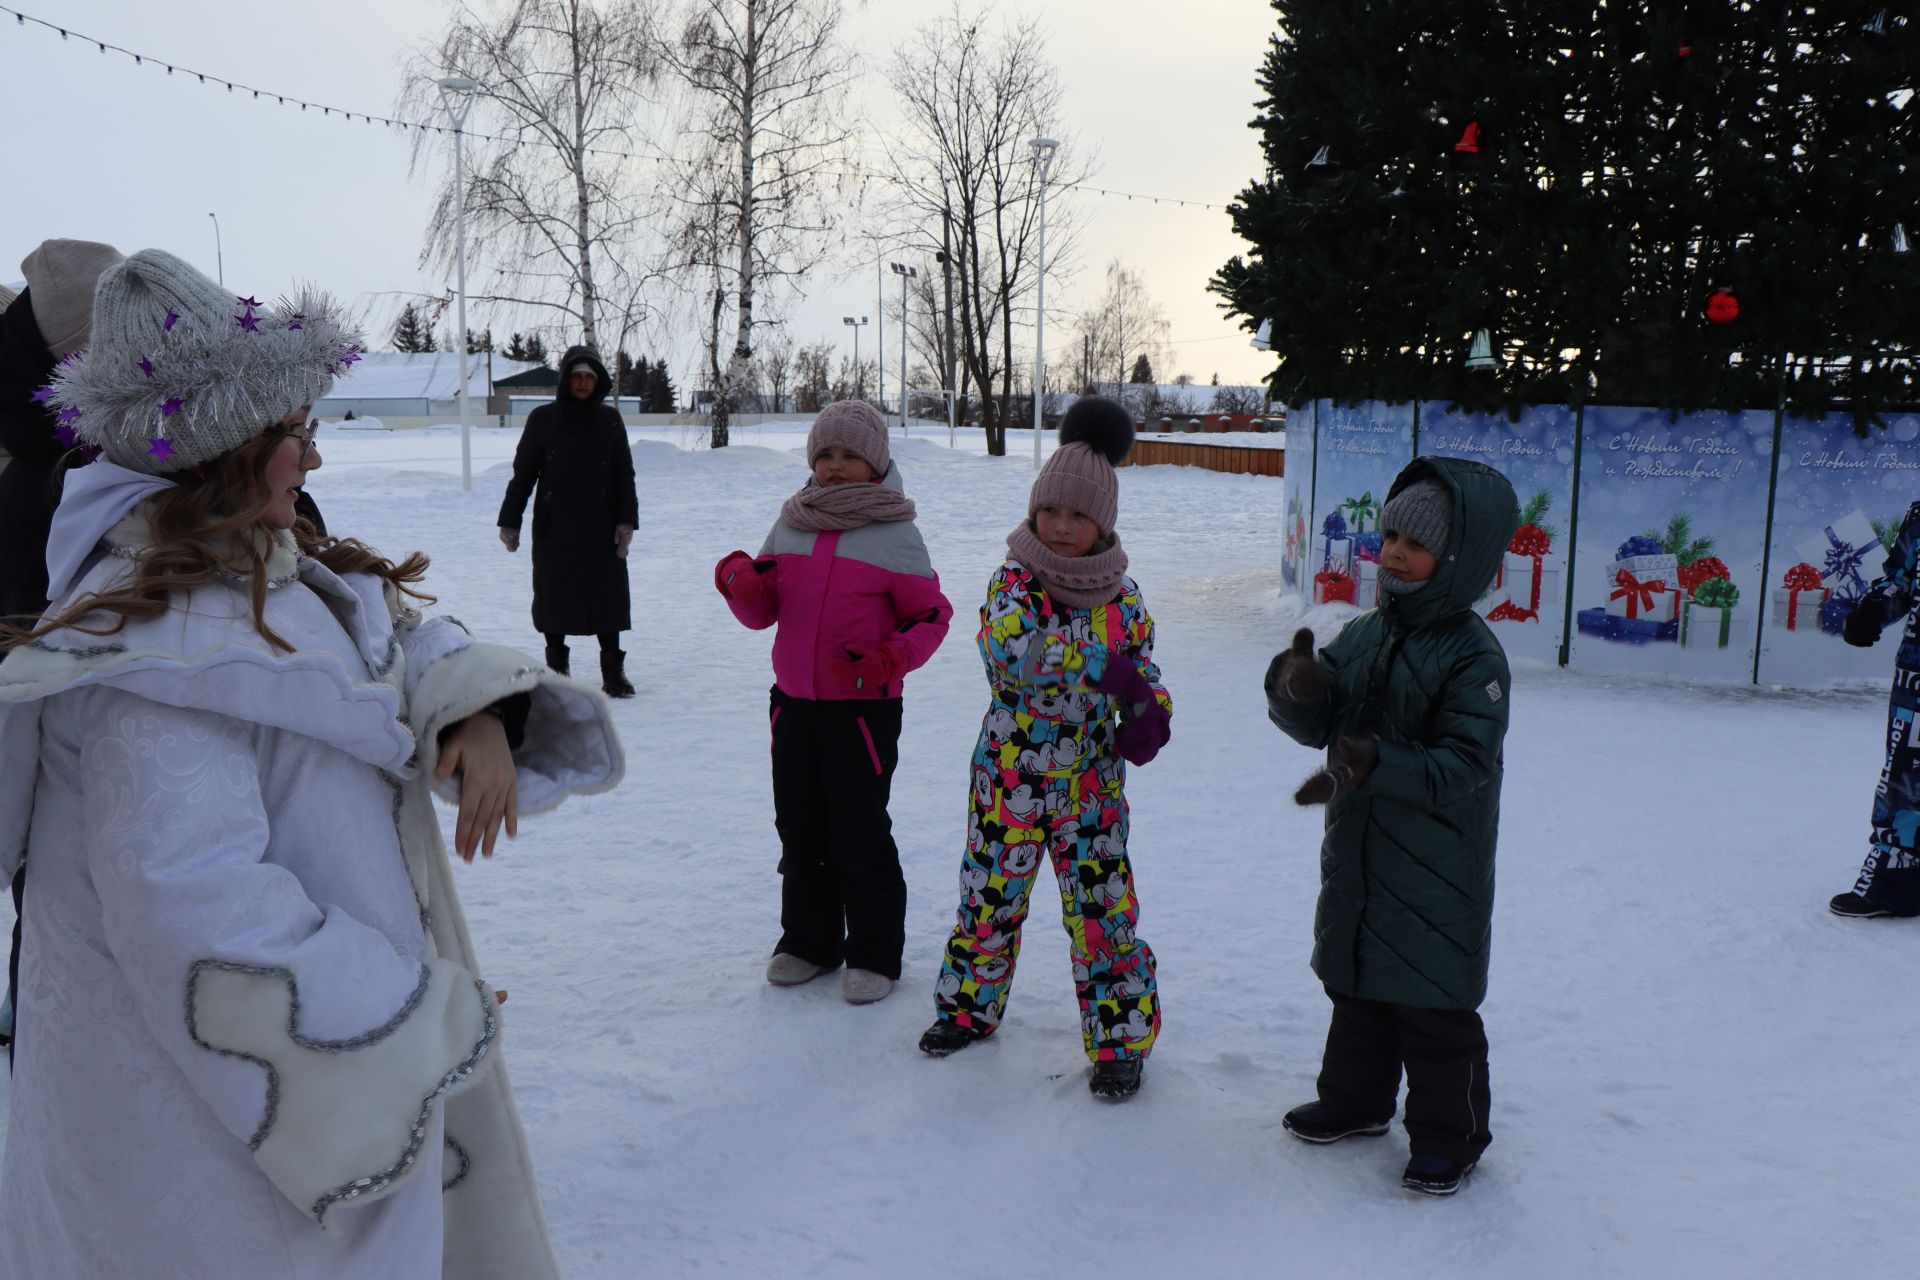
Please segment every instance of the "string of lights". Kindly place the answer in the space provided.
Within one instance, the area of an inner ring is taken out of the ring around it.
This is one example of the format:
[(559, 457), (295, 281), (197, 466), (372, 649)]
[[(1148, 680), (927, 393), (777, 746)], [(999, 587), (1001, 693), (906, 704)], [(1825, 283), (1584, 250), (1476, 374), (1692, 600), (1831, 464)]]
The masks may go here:
[[(249, 101), (270, 100), (277, 106), (295, 106), (302, 112), (317, 110), (322, 116), (394, 130), (448, 135), (463, 132), (452, 127), (354, 110), (265, 89), (143, 53), (0, 4), (0, 14), (13, 15), (19, 28), (33, 26), (58, 35), (63, 42), (95, 45), (100, 55), (117, 55), (131, 60), (135, 66), (163, 71), (167, 77), (193, 77), (199, 84), (247, 95)], [(1226, 205), (1182, 198), (1109, 189), (1082, 182), (1063, 184), (1067, 189), (1136, 201), (1213, 210), (1226, 210)], [(657, 153), (606, 148), (585, 148), (587, 154), (603, 158), (671, 164), (679, 163), (675, 157)], [(523, 139), (465, 130), (465, 138), (514, 146), (526, 145)], [(895, 181), (893, 175), (862, 169), (839, 176), (887, 182)]]

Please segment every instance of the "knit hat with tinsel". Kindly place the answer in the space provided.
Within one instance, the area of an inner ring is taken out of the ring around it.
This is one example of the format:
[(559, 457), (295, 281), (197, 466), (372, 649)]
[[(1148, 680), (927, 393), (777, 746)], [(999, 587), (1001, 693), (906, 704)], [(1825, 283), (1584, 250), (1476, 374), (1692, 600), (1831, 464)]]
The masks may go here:
[(861, 399), (832, 402), (820, 411), (809, 434), (807, 445), (809, 465), (831, 446), (846, 448), (866, 461), (872, 469), (877, 480), (885, 476), (891, 466), (888, 430), (885, 420), (872, 405)]
[(234, 297), (187, 263), (161, 250), (140, 251), (102, 273), (94, 295), (91, 342), (86, 353), (66, 358), (36, 397), (53, 406), (64, 442), (96, 446), (109, 460), (133, 470), (160, 475), (191, 469), (243, 445), (272, 428), (289, 413), (326, 395), (335, 377), (359, 359), (361, 337), (329, 296), (313, 291), (263, 307), (255, 297)]
[(1103, 397), (1082, 397), (1069, 407), (1059, 426), (1060, 445), (1043, 466), (1029, 493), (1029, 517), (1048, 504), (1078, 511), (1094, 522), (1102, 535), (1111, 535), (1117, 522), (1118, 482), (1115, 466), (1131, 452), (1135, 431), (1129, 411), (1113, 400)]

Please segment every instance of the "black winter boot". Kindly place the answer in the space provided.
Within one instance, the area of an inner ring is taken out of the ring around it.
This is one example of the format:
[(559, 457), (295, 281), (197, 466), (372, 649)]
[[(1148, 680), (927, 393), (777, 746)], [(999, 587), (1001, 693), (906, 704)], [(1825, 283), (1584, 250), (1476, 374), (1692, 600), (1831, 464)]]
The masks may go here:
[(1912, 918), (1916, 913), (1909, 911), (1899, 911), (1881, 906), (1854, 892), (1850, 891), (1835, 896), (1829, 903), (1830, 912), (1841, 917), (1861, 919), (1884, 918)]
[(1411, 1191), (1433, 1196), (1451, 1196), (1457, 1192), (1466, 1178), (1476, 1166), (1475, 1161), (1459, 1162), (1437, 1155), (1417, 1154), (1412, 1156), (1403, 1174), (1402, 1186)]
[(931, 1056), (944, 1057), (963, 1049), (981, 1038), (975, 1030), (941, 1018), (925, 1031), (918, 1041), (919, 1050)]
[(1121, 1101), (1133, 1096), (1140, 1088), (1144, 1059), (1134, 1057), (1125, 1059), (1105, 1060), (1095, 1063), (1089, 1080), (1089, 1087), (1093, 1096), (1111, 1101)]
[(548, 667), (555, 672), (562, 675), (570, 675), (570, 655), (568, 647), (564, 643), (557, 645), (549, 643), (545, 649), (545, 660)]
[(1388, 1132), (1392, 1117), (1378, 1120), (1360, 1120), (1347, 1117), (1317, 1101), (1293, 1108), (1283, 1118), (1283, 1128), (1292, 1136), (1310, 1143), (1327, 1145), (1351, 1137), (1381, 1136)]
[(604, 692), (611, 698), (626, 698), (634, 696), (636, 690), (624, 674), (624, 652), (617, 650), (603, 650), (600, 657)]

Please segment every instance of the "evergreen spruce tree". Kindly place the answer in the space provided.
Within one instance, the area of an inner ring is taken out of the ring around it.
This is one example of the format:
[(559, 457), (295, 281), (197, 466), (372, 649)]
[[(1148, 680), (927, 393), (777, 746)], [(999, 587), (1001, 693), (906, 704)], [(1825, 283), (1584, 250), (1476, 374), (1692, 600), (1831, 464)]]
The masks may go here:
[(1155, 381), (1149, 358), (1143, 353), (1137, 357), (1132, 367), (1129, 380), (1130, 384), (1151, 384)]
[(671, 413), (675, 411), (676, 392), (669, 373), (666, 360), (662, 359), (652, 365), (649, 371), (644, 406), (646, 413)]
[[(1276, 392), (1287, 401), (1438, 398), (1481, 406), (1576, 399), (1696, 407), (1847, 406), (1860, 415), (1920, 401), (1920, 252), (1894, 253), (1896, 222), (1913, 238), (1920, 218), (1920, 98), (1909, 90), (1920, 62), (1920, 15), (1855, 0), (1810, 5), (1754, 0), (1635, 7), (1592, 0), (1484, 0), (1471, 4), (1402, 0), (1274, 0), (1280, 27), (1260, 75), (1259, 129), (1269, 172), (1242, 192), (1231, 217), (1254, 251), (1224, 266), (1212, 284), (1251, 329), (1271, 320)], [(1496, 369), (1465, 369), (1474, 334), (1489, 333)], [(1715, 324), (1706, 307), (1715, 290), (1729, 290), (1739, 315)]]
[(523, 358), (531, 362), (544, 366), (548, 364), (548, 357), (547, 350), (543, 341), (538, 334), (534, 333), (527, 336), (524, 346), (525, 354)]
[(430, 325), (413, 302), (405, 305), (391, 332), (394, 351), (405, 353), (427, 353), (437, 350)]
[(525, 339), (518, 332), (511, 334), (508, 341), (502, 350), (503, 357), (510, 360), (524, 362), (529, 360), (527, 353)]

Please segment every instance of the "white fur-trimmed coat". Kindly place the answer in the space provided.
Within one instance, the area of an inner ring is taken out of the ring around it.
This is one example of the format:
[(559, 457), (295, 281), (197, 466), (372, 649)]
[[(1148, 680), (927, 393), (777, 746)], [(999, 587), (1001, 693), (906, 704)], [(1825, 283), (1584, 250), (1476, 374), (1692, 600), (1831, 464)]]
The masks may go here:
[[(558, 1274), (499, 1047), (503, 1023), (468, 936), (429, 794), (440, 730), (511, 694), (532, 695), (523, 744), (515, 753), (523, 815), (617, 783), (624, 763), (603, 696), (503, 647), (476, 643), (452, 619), (423, 617), (372, 574), (336, 575), (281, 543), (272, 555), (266, 621), (294, 650), (274, 650), (254, 628), (243, 582), (213, 583), (107, 639), (63, 630), (0, 661), (0, 879), (23, 854), (29, 864), (19, 996), (20, 1035), (0, 1196), (0, 1275), (60, 1280), (142, 1275), (217, 1278), (541, 1280)], [(139, 507), (116, 527), (70, 597), (102, 589), (146, 542)]]

